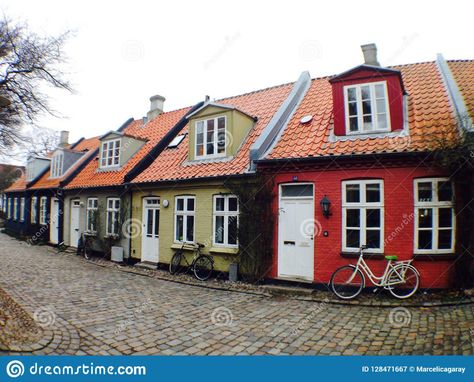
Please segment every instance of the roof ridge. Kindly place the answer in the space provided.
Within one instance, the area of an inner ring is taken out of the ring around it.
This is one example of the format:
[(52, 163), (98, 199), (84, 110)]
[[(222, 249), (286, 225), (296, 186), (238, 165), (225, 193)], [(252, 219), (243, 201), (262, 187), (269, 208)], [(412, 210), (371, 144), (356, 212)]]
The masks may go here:
[(289, 82), (277, 85), (271, 86), (256, 90), (232, 96), (230, 96), (218, 99), (215, 99), (215, 101), (222, 101), (228, 99), (241, 97), (246, 96), (252, 94), (258, 93), (272, 89), (274, 89), (290, 85), (295, 83), (295, 81), (291, 81), (293, 82)]

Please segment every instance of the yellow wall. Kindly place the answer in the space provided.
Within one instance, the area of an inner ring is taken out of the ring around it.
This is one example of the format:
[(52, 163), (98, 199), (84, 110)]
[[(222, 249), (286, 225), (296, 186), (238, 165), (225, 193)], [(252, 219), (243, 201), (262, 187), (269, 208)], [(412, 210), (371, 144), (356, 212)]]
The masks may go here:
[[(174, 219), (175, 197), (181, 195), (190, 195), (195, 196), (195, 241), (199, 242), (207, 246), (201, 252), (213, 255), (215, 262), (215, 269), (221, 271), (227, 272), (230, 263), (237, 261), (237, 249), (212, 247), (213, 236), (213, 196), (220, 193), (230, 193), (221, 184), (191, 185), (188, 184), (171, 188), (156, 188), (145, 190), (141, 187), (141, 191), (133, 191), (133, 204), (132, 213), (134, 219), (142, 220), (142, 201), (144, 197), (155, 196), (159, 196), (161, 202), (159, 236), (159, 262), (169, 264), (170, 260), (176, 249), (182, 246), (174, 241)], [(141, 235), (138, 235), (132, 239), (131, 250), (132, 257), (140, 260), (141, 252)], [(169, 206), (165, 209), (162, 204), (165, 199), (169, 201)], [(190, 254), (188, 262), (193, 258)]]

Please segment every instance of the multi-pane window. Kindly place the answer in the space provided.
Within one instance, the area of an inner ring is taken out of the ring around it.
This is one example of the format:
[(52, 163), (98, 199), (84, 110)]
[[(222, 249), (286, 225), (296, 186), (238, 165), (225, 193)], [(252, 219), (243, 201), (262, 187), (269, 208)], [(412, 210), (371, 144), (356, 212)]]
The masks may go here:
[(37, 198), (35, 195), (31, 200), (31, 208), (30, 219), (32, 224), (36, 224), (37, 222)]
[(180, 196), (175, 198), (175, 242), (194, 242), (195, 210), (195, 196)]
[(346, 131), (348, 134), (355, 133), (367, 133), (381, 131), (388, 131), (390, 128), (390, 123), (386, 82), (375, 82), (365, 84), (346, 86), (344, 88), (346, 123)]
[(51, 177), (53, 178), (57, 178), (62, 176), (63, 170), (63, 159), (64, 157), (62, 152), (59, 152), (53, 156), (51, 164)]
[(6, 213), (7, 203), (7, 199), (6, 195), (3, 195), (2, 202), (2, 209), (3, 213)]
[(230, 246), (234, 247), (237, 246), (238, 215), (239, 211), (238, 200), (236, 196), (232, 195), (215, 195), (214, 200), (213, 214), (214, 216), (214, 244), (217, 245)]
[(87, 201), (87, 226), (86, 230), (89, 232), (93, 233), (97, 231), (97, 224), (98, 214), (97, 216), (98, 210), (98, 199), (96, 198), (88, 198)]
[(120, 146), (121, 142), (119, 139), (107, 141), (102, 143), (101, 150), (101, 167), (111, 167), (119, 165), (120, 151)]
[(350, 251), (356, 251), (364, 244), (374, 252), (383, 252), (384, 214), (383, 185), (382, 181), (376, 180), (365, 180), (363, 181), (347, 181), (343, 182), (342, 208), (343, 216), (343, 250)]
[(7, 218), (10, 219), (11, 219), (11, 206), (12, 208), (11, 198), (8, 198), (7, 209)]
[(196, 140), (195, 153), (196, 158), (217, 157), (225, 155), (226, 149), (226, 117), (224, 116), (213, 118), (196, 122)]
[(41, 197), (40, 199), (39, 218), (39, 224), (44, 225), (48, 224), (47, 223), (47, 197)]
[(19, 219), (22, 223), (25, 219), (25, 199), (26, 198), (22, 197), (20, 199), (20, 204), (19, 209), (20, 207), (19, 215)]
[(107, 212), (106, 233), (109, 235), (118, 235), (120, 227), (120, 198), (107, 198)]
[(446, 178), (434, 178), (430, 179), (418, 179), (414, 181), (415, 203), (415, 253), (450, 253), (454, 251), (455, 214), (454, 212), (452, 183)]
[(16, 197), (14, 198), (13, 211), (13, 220), (18, 220), (18, 198)]

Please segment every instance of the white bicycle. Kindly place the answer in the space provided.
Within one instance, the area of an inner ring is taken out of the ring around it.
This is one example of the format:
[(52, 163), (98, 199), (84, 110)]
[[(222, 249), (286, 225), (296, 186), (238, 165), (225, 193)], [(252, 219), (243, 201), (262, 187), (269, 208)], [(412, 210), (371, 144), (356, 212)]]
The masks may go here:
[(380, 276), (376, 276), (365, 261), (363, 255), (366, 246), (361, 246), (360, 253), (356, 265), (348, 265), (338, 268), (333, 274), (330, 281), (330, 286), (332, 290), (339, 298), (347, 300), (352, 299), (359, 295), (365, 286), (367, 276), (374, 286), (383, 288), (389, 290), (392, 295), (400, 299), (410, 298), (418, 289), (420, 276), (418, 270), (411, 264), (412, 260), (397, 261), (398, 257), (394, 255), (389, 256), (385, 256), (387, 263), (384, 273)]

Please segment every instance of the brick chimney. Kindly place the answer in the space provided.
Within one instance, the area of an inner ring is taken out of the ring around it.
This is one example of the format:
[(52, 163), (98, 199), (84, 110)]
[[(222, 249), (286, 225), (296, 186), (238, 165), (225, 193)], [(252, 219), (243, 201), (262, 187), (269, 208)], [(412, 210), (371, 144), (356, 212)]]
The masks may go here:
[(163, 113), (164, 107), (164, 103), (165, 99), (163, 96), (159, 95), (155, 95), (151, 97), (150, 98), (150, 109), (147, 114), (147, 120), (149, 121), (153, 119), (157, 116)]
[(69, 143), (69, 131), (62, 130), (64, 131), (60, 131), (59, 145), (60, 147), (64, 147), (68, 145)]
[(361, 45), (361, 47), (364, 57), (364, 64), (374, 66), (380, 66), (379, 62), (377, 60), (377, 48), (375, 43), (371, 43), (369, 44)]

